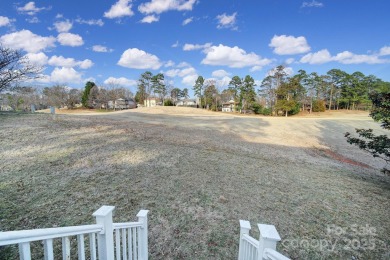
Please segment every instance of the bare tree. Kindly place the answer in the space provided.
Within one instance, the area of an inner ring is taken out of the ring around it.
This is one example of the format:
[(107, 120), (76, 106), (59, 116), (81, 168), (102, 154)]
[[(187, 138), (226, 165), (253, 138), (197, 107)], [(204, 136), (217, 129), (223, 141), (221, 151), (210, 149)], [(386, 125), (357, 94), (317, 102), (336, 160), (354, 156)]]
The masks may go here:
[(39, 73), (41, 72), (42, 68), (30, 63), (27, 57), (22, 55), (19, 51), (4, 47), (5, 46), (0, 45), (0, 92), (7, 90), (21, 82), (28, 80), (33, 79), (39, 78)]

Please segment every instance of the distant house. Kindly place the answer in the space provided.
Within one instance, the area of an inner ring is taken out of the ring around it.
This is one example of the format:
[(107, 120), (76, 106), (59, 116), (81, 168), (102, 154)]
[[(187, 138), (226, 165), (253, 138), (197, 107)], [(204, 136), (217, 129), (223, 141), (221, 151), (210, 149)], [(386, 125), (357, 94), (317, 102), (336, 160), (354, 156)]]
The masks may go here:
[(159, 100), (156, 98), (147, 98), (149, 99), (145, 99), (144, 102), (144, 106), (147, 107), (152, 107), (156, 106)]
[(238, 103), (233, 100), (228, 101), (230, 102), (226, 102), (222, 104), (222, 112), (234, 112)]
[(108, 101), (108, 108), (110, 109), (119, 110), (128, 109), (132, 109), (137, 107), (136, 102), (132, 99), (124, 99), (120, 98), (113, 101)]
[(195, 99), (183, 99), (185, 100), (180, 100), (176, 102), (176, 106), (182, 106), (195, 107), (197, 104)]

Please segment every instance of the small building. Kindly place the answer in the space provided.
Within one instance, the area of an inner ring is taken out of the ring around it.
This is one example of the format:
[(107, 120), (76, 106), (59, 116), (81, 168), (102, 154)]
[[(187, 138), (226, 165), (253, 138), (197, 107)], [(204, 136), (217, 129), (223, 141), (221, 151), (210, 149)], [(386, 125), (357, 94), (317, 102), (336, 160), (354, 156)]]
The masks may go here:
[(107, 103), (109, 109), (119, 110), (128, 109), (132, 109), (137, 107), (137, 105), (134, 99), (124, 99), (120, 98), (113, 101), (108, 101), (108, 105)]
[(148, 98), (144, 100), (144, 106), (147, 107), (155, 107), (157, 105), (158, 99), (156, 98)]
[(197, 104), (195, 99), (182, 99), (184, 100), (180, 100), (176, 102), (176, 106), (183, 106), (192, 107), (196, 107)]
[(222, 104), (222, 112), (234, 112), (238, 103), (233, 100), (228, 101), (230, 102), (226, 102)]

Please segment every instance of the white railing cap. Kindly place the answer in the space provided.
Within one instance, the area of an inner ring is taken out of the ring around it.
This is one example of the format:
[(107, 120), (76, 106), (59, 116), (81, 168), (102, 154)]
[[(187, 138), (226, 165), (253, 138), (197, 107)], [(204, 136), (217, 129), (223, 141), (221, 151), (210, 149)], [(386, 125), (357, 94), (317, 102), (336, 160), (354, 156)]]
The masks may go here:
[(242, 228), (250, 230), (251, 228), (250, 222), (246, 220), (239, 220), (240, 224), (240, 228)]
[(146, 217), (148, 214), (149, 210), (140, 210), (138, 214), (135, 216), (140, 217)]
[(93, 225), (73, 226), (65, 227), (50, 228), (40, 229), (24, 230), (16, 231), (0, 232), (0, 246), (11, 244), (18, 244), (16, 243), (35, 241), (56, 238), (68, 236), (72, 236), (82, 234), (86, 234), (90, 233), (101, 232), (104, 227), (100, 225), (95, 224)]
[(260, 232), (260, 236), (267, 239), (276, 241), (280, 241), (281, 239), (274, 225), (258, 224), (258, 227)]
[(101, 207), (91, 215), (95, 216), (93, 217), (102, 216), (106, 216), (110, 213), (115, 209), (115, 206), (107, 206), (105, 205)]

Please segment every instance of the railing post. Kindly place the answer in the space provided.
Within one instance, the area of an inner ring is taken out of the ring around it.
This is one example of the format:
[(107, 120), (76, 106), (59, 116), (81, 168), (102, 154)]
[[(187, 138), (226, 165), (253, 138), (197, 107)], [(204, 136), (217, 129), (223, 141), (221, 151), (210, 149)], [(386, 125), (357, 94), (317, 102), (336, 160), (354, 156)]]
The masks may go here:
[(103, 206), (93, 213), (93, 216), (96, 217), (96, 223), (103, 226), (102, 232), (98, 234), (98, 253), (99, 259), (105, 260), (109, 260), (114, 259), (114, 252), (113, 231), (113, 227), (112, 214), (115, 207), (113, 206)]
[(238, 258), (239, 260), (243, 260), (243, 253), (244, 255), (243, 249), (244, 251), (243, 244), (243, 239), (242, 239), (244, 234), (250, 235), (249, 234), (249, 232), (251, 228), (250, 222), (245, 220), (240, 220), (240, 233), (239, 250), (239, 254)]
[(140, 210), (138, 214), (137, 213), (138, 221), (142, 223), (142, 226), (140, 230), (140, 240), (138, 245), (141, 249), (141, 255), (138, 257), (143, 260), (147, 260), (148, 258), (148, 221), (147, 217), (149, 210)]
[(277, 242), (281, 240), (281, 239), (274, 225), (272, 225), (258, 224), (259, 231), (260, 231), (258, 255), (258, 260), (263, 260), (264, 252), (265, 249), (269, 248), (275, 250), (276, 250), (276, 246)]

